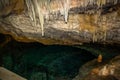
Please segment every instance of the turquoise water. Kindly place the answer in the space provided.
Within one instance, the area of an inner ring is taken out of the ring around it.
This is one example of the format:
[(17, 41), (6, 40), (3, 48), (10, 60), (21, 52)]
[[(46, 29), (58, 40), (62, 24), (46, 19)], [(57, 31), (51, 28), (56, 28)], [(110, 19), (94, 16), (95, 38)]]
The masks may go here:
[(3, 63), (4, 67), (8, 68), (9, 69), (30, 80), (37, 80), (37, 78), (41, 78), (42, 80), (41, 76), (45, 78), (45, 80), (50, 79), (56, 79), (53, 77), (65, 77), (72, 78), (76, 76), (78, 72), (80, 67), (81, 66), (87, 62), (95, 58), (95, 56), (91, 54), (91, 53), (81, 49), (73, 47), (67, 46), (63, 46), (55, 45), (47, 46), (37, 43), (25, 43), (13, 42), (15, 41), (8, 43), (2, 50), (1, 48), (2, 53), (6, 53), (3, 56)]
[[(89, 61), (95, 59), (100, 54), (102, 54), (104, 60), (110, 59), (115, 56), (119, 54), (119, 47), (115, 47), (100, 45), (91, 44), (87, 44), (80, 46), (67, 46), (53, 45), (49, 46), (43, 45), (39, 43), (27, 43), (17, 42), (14, 40), (11, 41), (2, 47), (0, 47), (0, 65), (30, 80), (56, 80), (59, 78), (61, 79), (59, 80), (63, 80), (63, 78), (65, 78), (64, 80), (72, 80), (78, 73), (80, 67)], [(4, 38), (3, 37), (2, 39), (0, 35), (1, 40), (0, 41), (1, 44), (4, 40)]]

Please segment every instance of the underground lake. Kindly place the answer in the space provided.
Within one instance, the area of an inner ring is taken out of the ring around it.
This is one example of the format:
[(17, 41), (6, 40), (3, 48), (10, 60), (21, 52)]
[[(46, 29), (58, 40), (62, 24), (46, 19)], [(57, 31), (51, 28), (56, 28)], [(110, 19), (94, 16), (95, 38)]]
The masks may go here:
[[(8, 36), (0, 34), (0, 40), (1, 38), (0, 45), (1, 43), (0, 52), (0, 65), (12, 71), (29, 80), (72, 80), (79, 72), (79, 68), (88, 62), (90, 62), (90, 61), (98, 58), (98, 57), (100, 53), (103, 57), (103, 62), (107, 62), (108, 61), (119, 54), (119, 47), (103, 45), (98, 44), (94, 45), (92, 44), (76, 45), (72, 46), (58, 45), (45, 45), (35, 42), (30, 43), (18, 42), (13, 39), (9, 40), (11, 41), (6, 42), (6, 37), (11, 37), (9, 36)], [(100, 64), (102, 63), (97, 63)], [(113, 53), (114, 51), (114, 55)]]

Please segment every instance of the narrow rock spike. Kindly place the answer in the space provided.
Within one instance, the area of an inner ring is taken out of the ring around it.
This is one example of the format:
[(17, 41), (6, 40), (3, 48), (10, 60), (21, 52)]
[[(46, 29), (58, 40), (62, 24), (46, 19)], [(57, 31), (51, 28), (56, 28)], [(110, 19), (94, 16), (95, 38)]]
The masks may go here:
[(67, 23), (68, 19), (69, 10), (70, 6), (69, 7), (70, 3), (70, 0), (65, 0), (64, 3), (64, 15), (65, 23)]

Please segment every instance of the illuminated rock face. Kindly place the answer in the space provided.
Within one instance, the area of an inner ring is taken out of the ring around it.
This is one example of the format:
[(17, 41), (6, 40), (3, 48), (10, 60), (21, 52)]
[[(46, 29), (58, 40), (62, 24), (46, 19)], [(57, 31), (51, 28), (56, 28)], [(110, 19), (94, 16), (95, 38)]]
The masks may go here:
[(4, 2), (4, 0), (1, 0), (0, 4), (2, 4), (2, 6), (0, 6), (0, 17), (1, 15), (0, 21), (0, 25), (1, 27), (0, 32), (5, 34), (9, 34), (13, 36), (16, 40), (27, 42), (36, 41), (46, 44), (80, 44), (86, 42), (90, 43), (88, 42), (113, 43), (118, 43), (119, 45), (120, 39), (120, 7), (119, 5), (120, 1), (118, 0), (68, 0), (41, 0), (24, 0), (26, 1), (20, 0), (13, 0)]
[(120, 68), (120, 63), (119, 65), (120, 60), (120, 56), (117, 56), (113, 58), (113, 59), (106, 63), (102, 64), (96, 64), (96, 61), (94, 60), (89, 62), (82, 66), (79, 70), (79, 74), (73, 79), (71, 80), (94, 80), (92, 79), (97, 80), (119, 80), (120, 78), (119, 74), (118, 74), (120, 71), (119, 66)]

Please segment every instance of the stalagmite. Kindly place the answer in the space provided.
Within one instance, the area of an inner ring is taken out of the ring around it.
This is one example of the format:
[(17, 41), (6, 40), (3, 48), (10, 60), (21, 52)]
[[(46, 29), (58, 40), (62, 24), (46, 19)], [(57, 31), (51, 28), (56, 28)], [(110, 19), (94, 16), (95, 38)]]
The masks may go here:
[(97, 59), (97, 62), (101, 63), (102, 61), (102, 55), (100, 53)]

